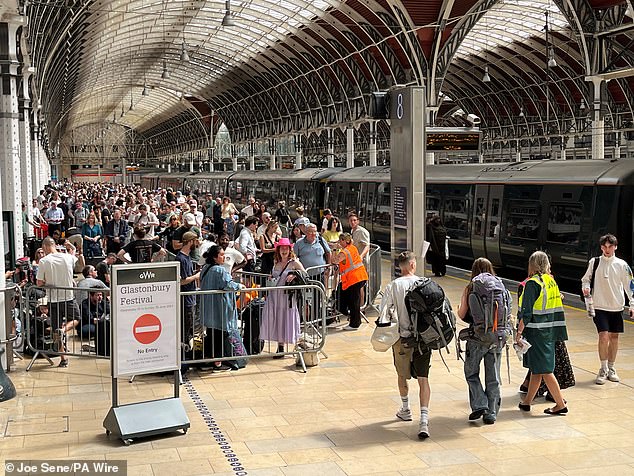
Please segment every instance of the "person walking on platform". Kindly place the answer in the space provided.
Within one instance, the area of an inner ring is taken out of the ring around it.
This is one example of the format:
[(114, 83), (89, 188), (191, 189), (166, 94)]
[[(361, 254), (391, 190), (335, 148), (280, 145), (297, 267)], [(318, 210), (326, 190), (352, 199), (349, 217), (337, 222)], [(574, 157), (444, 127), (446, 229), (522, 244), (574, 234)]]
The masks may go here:
[[(507, 337), (511, 335), (510, 325), (504, 331), (504, 337), (495, 343), (481, 326), (482, 322), (486, 329), (487, 315), (494, 312), (494, 307), (487, 307), (487, 302), (498, 304), (495, 325), (501, 324), (499, 320), (503, 316), (505, 324), (509, 322), (511, 307), (511, 299), (508, 291), (500, 279), (496, 277), (491, 263), (487, 258), (476, 258), (472, 266), (471, 280), (462, 293), (461, 302), (458, 311), (458, 317), (465, 322), (469, 323), (469, 336), (466, 340), (466, 352), (464, 364), (464, 371), (469, 390), (469, 399), (472, 412), (469, 416), (469, 421), (475, 421), (482, 417), (485, 424), (495, 424), (501, 403), (500, 388), (501, 383), (500, 368), (502, 357), (502, 353)], [(481, 364), (484, 360), (485, 388), (482, 387), (480, 376)], [(469, 302), (474, 302), (472, 309)]]
[(343, 329), (352, 331), (357, 330), (361, 324), (361, 308), (362, 300), (361, 291), (367, 282), (369, 278), (361, 257), (356, 247), (352, 242), (353, 240), (351, 234), (347, 233), (341, 233), (339, 240), (339, 252), (332, 257), (332, 264), (339, 264), (339, 270), (341, 282), (341, 294), (340, 296), (342, 311), (349, 311), (350, 319), (350, 324)]
[(386, 285), (381, 303), (379, 314), (381, 316), (392, 307), (395, 311), (399, 329), (399, 339), (392, 347), (393, 361), (397, 374), (398, 387), (402, 404), (395, 416), (404, 421), (412, 421), (412, 415), (409, 400), (409, 391), (408, 380), (412, 378), (416, 379), (419, 385), (420, 419), (418, 436), (422, 439), (429, 437), (429, 408), (431, 392), (428, 378), (429, 374), (431, 354), (431, 348), (426, 348), (421, 352), (413, 347), (405, 347), (402, 342), (411, 336), (411, 321), (405, 303), (405, 295), (421, 278), (416, 275), (416, 260), (413, 252), (407, 251), (400, 254), (396, 260), (402, 275)]
[(426, 234), (427, 240), (431, 243), (426, 255), (427, 262), (431, 265), (432, 271), (436, 277), (440, 277), (446, 275), (446, 253), (445, 244), (447, 237), (446, 229), (443, 225), (439, 216), (434, 214), (429, 220), (426, 229)]
[(555, 400), (555, 407), (544, 409), (544, 413), (551, 415), (562, 415), (568, 413), (568, 409), (564, 400), (558, 383), (553, 373), (555, 364), (555, 342), (568, 339), (561, 295), (557, 284), (550, 274), (551, 270), (548, 256), (543, 251), (536, 251), (530, 256), (528, 264), (528, 273), (530, 277), (526, 283), (525, 289), (518, 302), (518, 327), (516, 337), (516, 343), (522, 346), (522, 337), (531, 344), (523, 359), (523, 365), (532, 371), (527, 393), (518, 408), (523, 411), (530, 411), (532, 402), (543, 379), (547, 386), (549, 393)]
[(595, 383), (599, 385), (605, 384), (606, 379), (618, 383), (620, 379), (615, 369), (615, 365), (619, 342), (619, 334), (624, 332), (624, 324), (622, 314), (625, 304), (625, 294), (629, 300), (629, 316), (634, 317), (634, 304), (632, 288), (634, 284), (631, 267), (624, 261), (614, 255), (619, 242), (613, 234), (606, 234), (601, 237), (599, 241), (603, 255), (591, 259), (586, 272), (582, 278), (582, 291), (586, 298), (592, 298), (595, 315), (593, 319), (598, 332), (598, 352), (601, 366), (596, 378)]

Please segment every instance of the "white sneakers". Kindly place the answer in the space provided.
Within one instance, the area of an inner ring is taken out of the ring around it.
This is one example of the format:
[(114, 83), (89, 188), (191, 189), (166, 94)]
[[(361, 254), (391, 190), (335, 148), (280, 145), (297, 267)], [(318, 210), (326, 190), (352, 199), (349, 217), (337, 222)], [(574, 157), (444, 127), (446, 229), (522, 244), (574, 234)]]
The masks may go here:
[(620, 380), (619, 376), (618, 375), (615, 370), (615, 369), (611, 368), (613, 369), (608, 369), (608, 371), (607, 378), (612, 382), (619, 382)]
[(344, 331), (355, 331), (360, 329), (357, 327), (353, 327), (349, 325), (343, 328)]
[(429, 426), (427, 421), (421, 421), (419, 425), (418, 438), (421, 439), (425, 439), (429, 437)]
[(412, 416), (411, 409), (407, 408), (407, 409), (400, 408), (396, 414), (397, 418), (398, 418), (404, 421), (412, 421)]
[(604, 385), (607, 380), (614, 382), (620, 382), (620, 378), (614, 368), (606, 370), (600, 369), (597, 375), (595, 382), (598, 385)]
[[(428, 421), (423, 421), (421, 420), (417, 434), (419, 439), (425, 439), (429, 437), (429, 426)], [(399, 409), (396, 414), (396, 417), (404, 421), (412, 421), (412, 416), (411, 409), (407, 408), (408, 409), (400, 408)]]

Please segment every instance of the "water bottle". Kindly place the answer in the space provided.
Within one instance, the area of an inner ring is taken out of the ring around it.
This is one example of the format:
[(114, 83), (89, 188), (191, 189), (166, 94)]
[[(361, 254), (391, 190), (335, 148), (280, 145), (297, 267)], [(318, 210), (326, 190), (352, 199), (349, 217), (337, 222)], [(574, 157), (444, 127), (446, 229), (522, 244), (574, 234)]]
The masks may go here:
[(589, 295), (584, 297), (585, 305), (587, 310), (588, 316), (588, 318), (594, 318), (595, 316), (595, 312), (593, 304), (593, 299), (591, 295)]

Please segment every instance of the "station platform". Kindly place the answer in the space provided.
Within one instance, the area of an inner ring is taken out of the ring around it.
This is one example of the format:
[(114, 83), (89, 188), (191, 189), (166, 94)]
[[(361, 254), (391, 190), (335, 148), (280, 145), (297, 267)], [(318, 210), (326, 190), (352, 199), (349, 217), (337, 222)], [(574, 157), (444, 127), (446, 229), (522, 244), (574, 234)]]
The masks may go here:
[[(410, 397), (414, 422), (403, 422), (394, 417), (400, 402), (390, 353), (374, 353), (369, 341), (374, 325), (365, 323), (356, 333), (331, 327), (326, 343), (327, 358), (304, 374), (292, 358), (255, 360), (238, 372), (218, 373), (189, 371), (180, 394), (192, 425), (187, 434), (137, 440), (129, 447), (107, 437), (101, 424), (111, 404), (110, 366), (107, 360), (72, 358), (68, 369), (51, 367), (43, 360), (25, 373), (26, 361), (20, 361), (10, 375), (19, 396), (0, 405), (0, 458), (5, 459), (88, 459), (127, 460), (128, 475), (221, 474), (328, 476), (373, 474), (378, 475), (524, 475), (634, 475), (634, 327), (628, 321), (616, 366), (622, 381), (598, 386), (593, 382), (598, 368), (595, 327), (582, 311), (567, 307), (566, 314), (570, 339), (567, 344), (577, 383), (575, 387), (563, 391), (570, 411), (566, 416), (549, 416), (542, 413), (549, 403), (537, 398), (530, 414), (516, 408), (520, 399), (517, 391), (526, 373), (514, 352), (510, 353), (511, 383), (507, 376), (505, 355), (502, 364), (502, 406), (496, 424), (469, 423), (468, 391), (461, 365), (454, 352), (445, 356), (449, 373), (435, 351), (431, 371), (430, 438), (424, 441), (417, 439), (418, 385), (411, 380)], [(171, 395), (172, 385), (167, 377), (141, 376), (132, 383), (120, 382), (120, 399), (122, 404)], [(457, 276), (434, 278), (442, 285), (456, 308), (467, 280)], [(390, 263), (385, 260), (384, 281), (388, 281)], [(227, 438), (224, 445), (219, 444), (219, 434)]]

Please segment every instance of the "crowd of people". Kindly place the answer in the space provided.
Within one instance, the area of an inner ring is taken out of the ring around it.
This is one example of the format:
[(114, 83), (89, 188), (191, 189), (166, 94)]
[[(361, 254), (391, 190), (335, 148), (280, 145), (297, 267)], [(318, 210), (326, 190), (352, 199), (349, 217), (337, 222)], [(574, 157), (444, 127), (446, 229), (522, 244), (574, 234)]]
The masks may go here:
[[(50, 293), (48, 300), (52, 333), (62, 336), (56, 349), (61, 350), (67, 334), (73, 328), (90, 339), (95, 330), (93, 318), (84, 318), (81, 311), (83, 304), (109, 302), (109, 296), (95, 288), (110, 285), (109, 269), (113, 263), (146, 263), (171, 259), (180, 262), (180, 291), (213, 290), (239, 291), (242, 274), (270, 275), (270, 284), (292, 284), (298, 270), (327, 285), (332, 266), (340, 269), (342, 310), (351, 319), (346, 331), (360, 328), (364, 286), (368, 279), (365, 269), (370, 248), (370, 234), (359, 223), (358, 215), (351, 213), (347, 218), (351, 233), (343, 233), (340, 219), (327, 209), (319, 223), (311, 223), (301, 206), (289, 212), (284, 201), (280, 200), (273, 214), (254, 197), (249, 197), (247, 205), (239, 210), (229, 197), (214, 197), (208, 193), (163, 189), (154, 191), (131, 185), (65, 183), (41, 190), (30, 208), (23, 204), (23, 224), (32, 257), (32, 276), (35, 283), (43, 286), (74, 287), (79, 276), (79, 286), (90, 290), (79, 294), (65, 293), (61, 298)], [(183, 343), (191, 341), (200, 330), (209, 335), (211, 354), (218, 357), (219, 342), (236, 328), (238, 316), (234, 294), (232, 299), (219, 300), (214, 294), (198, 299), (194, 296), (185, 296), (181, 304)], [(300, 338), (300, 314), (296, 303), (290, 302), (281, 293), (271, 292), (267, 297), (260, 325), (261, 338), (276, 344), (278, 354), (282, 354)], [(101, 313), (89, 312), (96, 319), (109, 313), (109, 304)], [(62, 354), (61, 367), (68, 365), (68, 358)]]
[[(366, 268), (371, 237), (354, 212), (347, 217), (350, 232), (343, 232), (341, 220), (329, 210), (324, 210), (322, 223), (312, 223), (299, 206), (292, 215), (281, 200), (273, 214), (252, 196), (245, 207), (239, 211), (229, 198), (169, 190), (146, 191), (132, 186), (70, 184), (66, 187), (42, 189), (30, 208), (23, 206), (26, 235), (38, 235), (38, 230), (46, 230), (40, 247), (33, 251), (33, 277), (37, 285), (59, 287), (38, 303), (39, 313), (47, 313), (59, 350), (63, 349), (65, 334), (75, 327), (80, 336), (94, 335), (96, 322), (110, 313), (107, 292), (97, 289), (110, 287), (109, 267), (116, 262), (145, 263), (172, 255), (180, 264), (181, 291), (222, 290), (228, 293), (185, 297), (181, 306), (183, 340), (191, 339), (201, 328), (206, 335), (207, 357), (226, 358), (226, 341), (233, 350), (241, 345), (238, 321), (241, 313), (235, 297), (244, 288), (239, 275), (246, 272), (268, 276), (267, 286), (280, 287), (294, 282), (301, 273), (326, 284), (334, 266), (340, 275), (339, 310), (350, 318), (345, 330), (352, 331), (360, 329), (364, 288), (369, 278)], [(519, 285), (514, 330), (503, 328), (522, 354), (523, 364), (528, 372), (520, 388), (523, 396), (518, 409), (530, 412), (535, 398), (543, 396), (554, 404), (543, 411), (549, 415), (565, 415), (569, 408), (561, 390), (575, 385), (574, 374), (565, 344), (567, 334), (562, 295), (553, 276), (548, 255), (537, 251), (528, 258), (528, 278)], [(615, 256), (619, 240), (608, 233), (600, 238), (601, 255), (591, 259), (580, 282), (597, 330), (600, 367), (594, 383), (599, 385), (620, 380), (615, 367), (620, 335), (624, 330), (622, 312), (629, 299), (629, 315), (634, 316), (633, 276), (628, 264)], [(456, 313), (468, 326), (464, 371), (469, 390), (470, 420), (495, 424), (500, 408), (502, 346), (483, 340), (478, 331), (479, 311), (473, 299), (478, 282), (487, 282), (505, 289), (487, 258), (479, 258), (473, 261), (471, 280), (464, 290)], [(420, 414), (419, 437), (429, 437), (430, 369), (431, 349), (407, 347), (413, 331), (404, 296), (421, 278), (416, 275), (416, 257), (407, 251), (397, 259), (401, 275), (385, 288), (380, 312), (393, 307), (399, 336), (392, 349), (402, 404), (395, 415), (401, 420), (412, 421), (408, 380), (415, 377), (419, 385)], [(259, 338), (273, 344), (275, 357), (281, 357), (301, 339), (301, 308), (285, 291), (277, 289), (267, 293), (259, 325)], [(438, 217), (429, 217), (426, 232), (431, 245), (427, 258), (436, 277), (446, 274), (446, 231)], [(231, 360), (213, 363), (213, 371), (238, 368)], [(68, 358), (62, 353), (60, 367), (68, 366)], [(78, 270), (83, 278), (77, 286), (75, 278)], [(484, 367), (484, 385), (480, 377), (480, 367)], [(75, 286), (86, 291), (68, 291)]]

